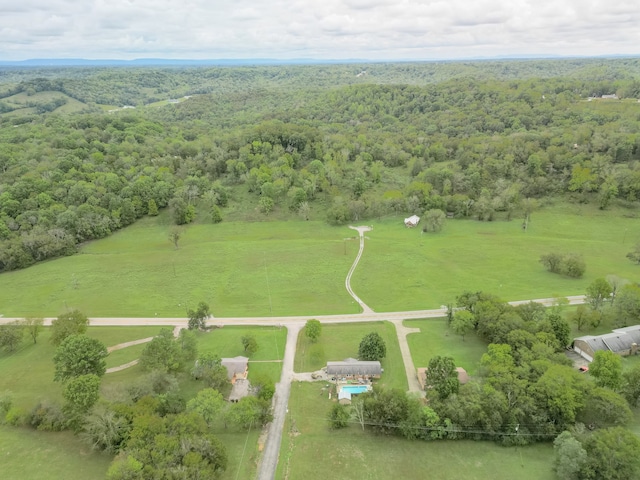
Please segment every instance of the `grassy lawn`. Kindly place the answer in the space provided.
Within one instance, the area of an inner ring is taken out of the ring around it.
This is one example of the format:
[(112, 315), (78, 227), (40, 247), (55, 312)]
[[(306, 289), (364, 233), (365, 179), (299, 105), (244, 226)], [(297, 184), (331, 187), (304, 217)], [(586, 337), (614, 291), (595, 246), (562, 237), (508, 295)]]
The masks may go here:
[[(30, 339), (25, 338), (19, 348), (11, 354), (0, 353), (0, 391), (8, 391), (12, 392), (15, 403), (29, 410), (39, 399), (46, 398), (62, 401), (61, 393), (62, 389), (61, 385), (53, 381), (54, 370), (53, 357), (56, 347), (50, 343), (50, 329), (45, 327), (38, 338), (37, 344), (33, 344)], [(158, 332), (159, 327), (89, 327), (87, 333), (91, 337), (97, 338), (109, 345), (151, 336)], [(116, 366), (111, 364), (115, 360), (118, 365), (137, 358), (136, 352), (126, 349), (114, 353), (115, 357), (107, 357), (108, 366)], [(131, 356), (129, 360), (123, 362), (119, 360)]]
[(8, 391), (12, 392), (14, 404), (22, 407), (28, 410), (35, 405), (39, 399), (46, 398), (62, 401), (62, 389), (61, 385), (53, 381), (54, 372), (53, 357), (56, 347), (49, 342), (49, 329), (45, 328), (38, 338), (38, 343), (34, 344), (25, 340), (19, 349), (10, 354), (0, 353), (0, 391)]
[(70, 432), (40, 432), (24, 428), (15, 428), (0, 426), (0, 455), (2, 462), (0, 477), (4, 480), (39, 480), (45, 478), (49, 480), (80, 480), (105, 478), (111, 456), (94, 453)]
[(350, 357), (357, 358), (360, 341), (367, 334), (371, 332), (378, 332), (385, 341), (388, 355), (381, 362), (384, 372), (379, 382), (384, 385), (393, 388), (408, 389), (405, 370), (397, 340), (395, 328), (390, 322), (370, 322), (372, 323), (328, 324), (322, 324), (322, 333), (317, 343), (312, 344), (302, 330), (298, 338), (294, 370), (298, 372), (308, 372), (318, 370), (326, 366), (326, 361), (339, 361)]
[(465, 340), (448, 329), (445, 317), (436, 319), (408, 320), (403, 323), (408, 327), (420, 328), (421, 332), (409, 334), (407, 338), (415, 368), (427, 367), (431, 358), (438, 355), (453, 357), (457, 366), (461, 366), (471, 375), (475, 374), (480, 362), (481, 357), (486, 351), (487, 345), (473, 332), (465, 336)]
[(106, 363), (107, 369), (125, 364), (140, 358), (140, 354), (147, 344), (139, 344), (122, 349), (111, 352), (106, 359)]
[(260, 378), (267, 378), (276, 383), (280, 381), (282, 368), (282, 362), (268, 362), (262, 363), (249, 361), (249, 370), (248, 377), (250, 382)]
[[(209, 303), (215, 316), (250, 316), (354, 313), (359, 310), (344, 289), (344, 277), (358, 250), (355, 232), (344, 227), (331, 227), (320, 221), (223, 222), (217, 225), (204, 223), (188, 226), (176, 251), (168, 240), (169, 222), (165, 213), (157, 217), (144, 219), (106, 239), (85, 244), (77, 255), (44, 262), (28, 269), (0, 274), (0, 313), (9, 316), (38, 315), (53, 316), (73, 306), (92, 316), (141, 316), (182, 317), (201, 300)], [(638, 278), (638, 269), (624, 256), (640, 238), (640, 220), (629, 210), (598, 211), (594, 206), (564, 204), (535, 211), (528, 232), (522, 232), (520, 220), (488, 222), (469, 220), (449, 220), (439, 234), (422, 234), (420, 229), (405, 229), (400, 218), (387, 218), (373, 223), (361, 263), (353, 276), (353, 288), (372, 308), (382, 311), (434, 308), (452, 300), (463, 290), (485, 290), (509, 300), (580, 294), (593, 279), (612, 273), (631, 280)], [(581, 253), (588, 267), (583, 279), (570, 279), (547, 272), (538, 262), (540, 255), (553, 251)]]
[(241, 337), (248, 335), (254, 337), (259, 347), (256, 353), (249, 357), (251, 361), (282, 360), (284, 355), (284, 349), (286, 341), (287, 331), (285, 327), (262, 327), (224, 326), (226, 327), (214, 329), (208, 332), (198, 334), (198, 353), (210, 352), (223, 357), (248, 356), (247, 355), (241, 342)]
[(162, 327), (156, 326), (143, 326), (111, 327), (96, 327), (90, 326), (87, 331), (87, 335), (100, 340), (108, 347), (127, 342), (141, 339), (157, 335)]
[(328, 428), (326, 418), (332, 403), (321, 390), (323, 383), (299, 383), (292, 385), (291, 396), (276, 479), (304, 478), (308, 480), (331, 478), (337, 480), (359, 478), (378, 479), (401, 478), (411, 479), (424, 478), (439, 480), (513, 480), (552, 480), (556, 478), (552, 470), (553, 451), (551, 444), (541, 444), (518, 449), (501, 447), (489, 442), (457, 441), (438, 441), (432, 442), (410, 441), (395, 437), (381, 436), (363, 432), (357, 424), (344, 430), (332, 431)]

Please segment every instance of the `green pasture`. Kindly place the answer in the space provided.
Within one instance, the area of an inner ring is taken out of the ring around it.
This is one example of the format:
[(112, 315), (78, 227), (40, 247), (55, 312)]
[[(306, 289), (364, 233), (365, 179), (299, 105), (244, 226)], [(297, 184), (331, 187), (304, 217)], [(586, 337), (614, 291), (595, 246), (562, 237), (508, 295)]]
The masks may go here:
[(311, 343), (302, 330), (298, 338), (294, 368), (295, 372), (310, 372), (318, 370), (326, 366), (326, 361), (340, 361), (350, 357), (357, 358), (359, 344), (363, 337), (369, 333), (376, 332), (385, 340), (387, 355), (381, 362), (384, 372), (379, 383), (390, 388), (399, 388), (407, 391), (408, 386), (405, 369), (397, 339), (395, 327), (390, 322), (368, 322), (366, 323), (331, 324), (323, 324), (321, 335), (317, 343)]
[(505, 448), (490, 442), (458, 441), (410, 441), (397, 437), (375, 435), (355, 424), (343, 430), (329, 430), (326, 418), (333, 404), (322, 390), (323, 383), (308, 383), (300, 382), (292, 385), (288, 416), (286, 420), (276, 478), (280, 480), (289, 478), (350, 480), (354, 478), (381, 479), (395, 478), (410, 479), (425, 478), (437, 480), (513, 480), (552, 480), (557, 478), (552, 471), (553, 451), (551, 444), (541, 444), (518, 448)]
[[(447, 220), (440, 233), (423, 234), (420, 228), (408, 229), (402, 227), (401, 219), (389, 219), (374, 223), (359, 266), (352, 278), (352, 287), (371, 308), (378, 311), (402, 311), (437, 307), (452, 301), (464, 290), (481, 290), (495, 294), (507, 301), (583, 294), (587, 285), (596, 278), (612, 274), (635, 281), (640, 280), (640, 267), (627, 260), (626, 255), (640, 239), (640, 221), (633, 210), (601, 211), (586, 205), (562, 204), (534, 212), (527, 232), (522, 231), (520, 218), (509, 221), (483, 222), (472, 220)], [(583, 279), (572, 279), (547, 272), (539, 262), (540, 256), (552, 252), (583, 254), (587, 268)]]
[(412, 333), (407, 335), (407, 341), (410, 349), (413, 362), (416, 368), (427, 367), (430, 359), (436, 356), (449, 356), (455, 359), (456, 366), (462, 367), (471, 375), (476, 374), (482, 355), (487, 351), (487, 345), (473, 332), (466, 335), (463, 341), (461, 336), (455, 334), (448, 328), (446, 318), (435, 318), (433, 319), (407, 320), (403, 323), (409, 328), (420, 328), (420, 333)]
[(108, 467), (112, 459), (111, 456), (92, 452), (89, 448), (70, 432), (42, 432), (24, 428), (16, 428), (0, 426), (0, 455), (1, 460), (0, 477), (4, 480), (38, 480), (46, 478), (48, 480), (80, 480), (105, 478)]
[(77, 308), (91, 316), (123, 317), (130, 316), (186, 317), (187, 308), (195, 308), (199, 301), (207, 302), (215, 316), (257, 316), (307, 314), (355, 313), (360, 310), (344, 289), (344, 278), (358, 250), (357, 242), (342, 241), (345, 237), (355, 235), (352, 230), (327, 226), (322, 222), (282, 222), (199, 224), (187, 227), (176, 251), (168, 239), (170, 227), (162, 217), (144, 219), (108, 238), (85, 245), (78, 254), (39, 264), (27, 269), (0, 275), (0, 312), (6, 316), (42, 315), (54, 316), (70, 308)]
[[(202, 223), (187, 227), (177, 249), (167, 240), (170, 227), (166, 214), (153, 218), (146, 218), (108, 238), (84, 245), (78, 254), (0, 275), (0, 313), (6, 316), (42, 315), (52, 317), (69, 308), (77, 308), (92, 316), (136, 316), (183, 317), (202, 300), (209, 304), (215, 316), (268, 316), (355, 313), (360, 310), (344, 289), (344, 278), (359, 249), (355, 232), (345, 227), (331, 227), (320, 221), (223, 222), (217, 225)], [(442, 233), (423, 235), (420, 228), (406, 230), (400, 217), (373, 222), (374, 230), (367, 233), (365, 252), (351, 282), (355, 292), (376, 311), (391, 311), (434, 308), (449, 302), (464, 290), (483, 290), (511, 300), (582, 294), (593, 279), (612, 273), (636, 282), (640, 276), (640, 268), (624, 257), (640, 239), (640, 221), (632, 210), (600, 211), (589, 205), (561, 204), (534, 212), (527, 233), (522, 230), (520, 220), (488, 222), (469, 220), (447, 220)], [(571, 279), (547, 272), (538, 262), (540, 255), (554, 251), (582, 253), (588, 267), (583, 279)]]

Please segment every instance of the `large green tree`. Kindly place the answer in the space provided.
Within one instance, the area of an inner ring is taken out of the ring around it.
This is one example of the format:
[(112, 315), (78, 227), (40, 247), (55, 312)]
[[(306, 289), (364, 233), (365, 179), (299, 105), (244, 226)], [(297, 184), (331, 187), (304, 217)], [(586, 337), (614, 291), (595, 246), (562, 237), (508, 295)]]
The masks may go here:
[(600, 310), (606, 301), (610, 301), (612, 292), (611, 284), (604, 278), (597, 278), (587, 287), (586, 296), (587, 301), (593, 310)]
[(1, 348), (8, 352), (13, 352), (22, 341), (24, 334), (24, 329), (23, 324), (19, 321), (15, 321), (8, 324), (0, 324), (0, 348)]
[(26, 331), (33, 341), (34, 345), (37, 343), (37, 339), (43, 328), (44, 319), (36, 317), (27, 317), (21, 322), (24, 326)]
[(143, 368), (147, 370), (156, 370), (170, 373), (174, 373), (182, 369), (184, 365), (184, 359), (179, 345), (173, 335), (172, 329), (168, 328), (163, 328), (156, 337), (144, 347), (140, 357), (140, 362)]
[(209, 387), (221, 391), (229, 384), (228, 373), (226, 368), (222, 366), (220, 357), (210, 352), (205, 352), (199, 356), (192, 371), (192, 376), (197, 380), (201, 380)]
[(440, 399), (445, 399), (451, 395), (458, 392), (460, 385), (454, 359), (452, 357), (440, 356), (434, 356), (429, 362), (426, 374), (426, 380), (425, 384), (427, 388), (432, 388), (437, 394)]
[(556, 473), (560, 479), (569, 480), (580, 480), (581, 472), (587, 460), (587, 454), (582, 445), (570, 432), (564, 430), (554, 441), (555, 460), (554, 465)]
[(195, 411), (210, 425), (220, 418), (224, 409), (228, 405), (219, 391), (211, 388), (206, 388), (199, 391), (196, 396), (187, 402), (186, 408), (188, 412)]
[(87, 316), (78, 310), (74, 310), (60, 315), (52, 321), (51, 328), (51, 335), (50, 340), (55, 345), (60, 345), (64, 339), (72, 335), (77, 335), (86, 333), (87, 328), (89, 324), (89, 320)]
[(78, 376), (73, 378), (66, 383), (63, 392), (63, 396), (71, 410), (77, 413), (84, 414), (95, 404), (99, 397), (100, 381), (100, 377), (94, 374), (87, 374)]
[(386, 357), (386, 345), (382, 337), (376, 332), (372, 332), (364, 336), (360, 343), (358, 351), (358, 356), (360, 360), (369, 361), (379, 361)]
[(209, 305), (204, 302), (200, 302), (195, 310), (191, 309), (187, 310), (188, 322), (188, 326), (189, 330), (204, 330), (206, 327), (206, 323), (207, 319), (211, 316)]
[(587, 461), (581, 470), (581, 479), (594, 480), (606, 479), (611, 480), (627, 480), (633, 478), (640, 478), (640, 457), (638, 453), (640, 449), (640, 440), (635, 434), (621, 427), (615, 427), (595, 431), (582, 443), (587, 455)]
[(593, 376), (597, 385), (602, 387), (606, 387), (616, 391), (620, 389), (622, 385), (622, 361), (620, 356), (608, 350), (606, 351), (596, 351), (592, 362), (589, 369), (589, 373)]
[(100, 377), (105, 374), (106, 366), (107, 349), (103, 343), (96, 339), (88, 337), (85, 335), (71, 335), (63, 340), (57, 348), (53, 358), (55, 370), (54, 377), (55, 381), (65, 382), (75, 377), (92, 374)]
[(466, 334), (473, 330), (475, 323), (475, 319), (473, 314), (467, 310), (459, 310), (453, 315), (453, 319), (451, 323), (451, 329), (457, 334), (461, 336), (463, 341), (464, 341)]
[(317, 342), (321, 334), (322, 329), (322, 325), (317, 319), (311, 319), (306, 322), (305, 327), (305, 334), (310, 340), (313, 343)]
[(111, 465), (107, 474), (108, 480), (137, 479), (145, 480), (177, 478), (184, 479), (219, 479), (227, 466), (228, 460), (226, 449), (220, 440), (210, 433), (210, 429), (204, 419), (194, 411), (161, 417), (148, 413), (134, 417), (130, 434), (123, 453), (116, 458)]
[(254, 354), (259, 349), (259, 345), (256, 340), (254, 336), (250, 335), (246, 335), (241, 337), (241, 341), (245, 352), (250, 356)]

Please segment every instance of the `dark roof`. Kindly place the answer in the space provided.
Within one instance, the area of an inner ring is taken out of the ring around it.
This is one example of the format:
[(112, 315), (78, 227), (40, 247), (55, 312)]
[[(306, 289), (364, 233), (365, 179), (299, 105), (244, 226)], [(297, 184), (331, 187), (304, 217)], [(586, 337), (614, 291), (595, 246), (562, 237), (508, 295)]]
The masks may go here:
[(589, 345), (593, 351), (605, 350), (609, 350), (608, 346), (606, 345), (601, 336), (582, 336), (573, 340), (579, 340), (583, 341)]
[(574, 340), (581, 340), (589, 344), (593, 351), (604, 350), (609, 350), (616, 353), (622, 351), (630, 349), (633, 343), (640, 344), (640, 325), (633, 326), (615, 329), (610, 333), (597, 336), (585, 336), (574, 339)]
[(634, 326), (626, 327), (612, 330), (613, 332), (620, 333), (625, 333), (631, 341), (633, 343), (640, 344), (640, 325), (636, 325)]
[(326, 368), (327, 374), (334, 375), (380, 375), (382, 371), (381, 365), (379, 361), (359, 361), (351, 357), (340, 362), (327, 362), (327, 366)]
[(236, 374), (242, 374), (246, 371), (248, 364), (248, 357), (239, 356), (232, 358), (221, 358), (221, 365), (227, 368), (228, 374), (228, 378), (231, 379)]

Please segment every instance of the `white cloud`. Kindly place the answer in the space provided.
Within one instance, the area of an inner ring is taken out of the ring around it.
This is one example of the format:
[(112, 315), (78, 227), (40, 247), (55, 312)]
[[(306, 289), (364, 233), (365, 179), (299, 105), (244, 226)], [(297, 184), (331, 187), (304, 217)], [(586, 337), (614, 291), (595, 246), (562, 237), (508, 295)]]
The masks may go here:
[(293, 58), (297, 57), (393, 59), (410, 58), (422, 59), (533, 53), (558, 55), (623, 54), (640, 54), (640, 14), (636, 0), (609, 2), (602, 0), (392, 0), (243, 0), (27, 0), (0, 0), (0, 59), (52, 58), (60, 57), (114, 58), (162, 57), (167, 58)]

